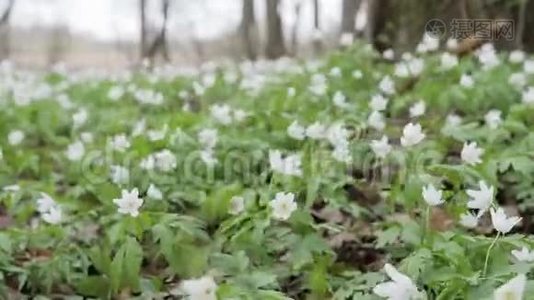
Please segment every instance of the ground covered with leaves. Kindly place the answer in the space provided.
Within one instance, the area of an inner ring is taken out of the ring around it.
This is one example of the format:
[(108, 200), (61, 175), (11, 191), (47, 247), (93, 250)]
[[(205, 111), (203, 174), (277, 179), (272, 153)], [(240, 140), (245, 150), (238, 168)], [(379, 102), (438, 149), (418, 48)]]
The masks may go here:
[(197, 69), (161, 68), (149, 71), (108, 74), (94, 71), (71, 72), (59, 67), (48, 73), (22, 71), (5, 62), (1, 67), (0, 86), (1, 161), (0, 167), (0, 293), (4, 299), (80, 299), (87, 298), (112, 299), (534, 299), (534, 281), (528, 279), (534, 263), (532, 213), (534, 204), (534, 59), (519, 51), (499, 53), (489, 44), (466, 56), (437, 50), (438, 44), (426, 37), (415, 54), (379, 53), (361, 44), (316, 61), (283, 60), (240, 64), (207, 64)]

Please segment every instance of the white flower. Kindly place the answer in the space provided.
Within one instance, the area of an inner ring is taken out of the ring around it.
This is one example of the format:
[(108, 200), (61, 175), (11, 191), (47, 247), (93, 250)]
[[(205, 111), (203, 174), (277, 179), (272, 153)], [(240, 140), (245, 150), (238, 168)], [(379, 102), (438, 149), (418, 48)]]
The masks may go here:
[(468, 207), (472, 209), (478, 209), (479, 211), (477, 217), (482, 216), (490, 207), (493, 199), (494, 191), (494, 186), (489, 186), (483, 181), (479, 181), (479, 190), (474, 190), (470, 189), (466, 190), (466, 192), (470, 198), (467, 204)]
[(298, 123), (297, 121), (293, 121), (287, 129), (287, 134), (292, 138), (298, 140), (304, 140), (305, 136), (306, 136), (306, 128), (305, 128)]
[(431, 206), (436, 206), (441, 204), (445, 201), (442, 198), (442, 191), (435, 188), (432, 184), (428, 184), (427, 186), (423, 187), (422, 194), (423, 197), (426, 203)]
[(294, 199), (294, 194), (290, 192), (286, 193), (282, 192), (277, 192), (274, 198), (269, 204), (272, 209), (272, 214), (275, 219), (282, 220), (288, 220), (291, 215), (297, 208), (297, 205)]
[(290, 98), (294, 97), (296, 94), (296, 89), (293, 87), (289, 87), (287, 90), (287, 97)]
[(476, 54), (480, 62), (483, 66), (483, 68), (487, 70), (492, 68), (500, 64), (500, 61), (492, 44), (488, 43), (486, 43), (478, 50), (477, 50)]
[(382, 57), (387, 60), (393, 60), (394, 58), (394, 53), (393, 49), (389, 48), (391, 49), (387, 49), (382, 53)]
[(135, 188), (130, 191), (123, 189), (121, 193), (121, 198), (113, 199), (113, 203), (118, 206), (118, 212), (122, 214), (128, 214), (136, 218), (139, 214), (139, 209), (143, 203), (143, 199), (139, 197), (138, 189)]
[(384, 270), (391, 280), (389, 281), (377, 284), (373, 289), (373, 292), (377, 295), (381, 297), (386, 298), (389, 300), (407, 300), (418, 299), (421, 295), (416, 286), (410, 278), (396, 270), (395, 267), (390, 264), (386, 264), (384, 267)]
[(115, 151), (123, 152), (128, 149), (131, 145), (127, 137), (123, 134), (120, 134), (113, 137), (110, 142), (112, 149), (117, 150)]
[(56, 205), (52, 207), (47, 211), (41, 214), (42, 219), (46, 222), (52, 224), (57, 224), (61, 222), (62, 218), (62, 211), (60, 207)]
[(462, 118), (459, 116), (453, 113), (452, 113), (448, 115), (446, 119), (446, 124), (449, 126), (455, 127), (461, 125), (462, 121)]
[(402, 146), (407, 147), (415, 145), (419, 143), (425, 138), (425, 134), (422, 131), (421, 125), (418, 123), (416, 124), (410, 123), (406, 125), (405, 126), (403, 130), (403, 135), (400, 140)]
[(393, 81), (389, 76), (385, 76), (379, 83), (379, 88), (384, 94), (391, 95), (395, 93), (395, 86)]
[(492, 208), (491, 207), (490, 211), (492, 223), (495, 229), (499, 232), (503, 234), (505, 234), (509, 232), (517, 223), (521, 221), (521, 218), (516, 216), (512, 217), (507, 217), (505, 213), (503, 208), (500, 207), (496, 210)]
[(312, 94), (316, 95), (317, 96), (321, 96), (325, 94), (327, 89), (326, 77), (322, 74), (314, 74), (311, 79), (311, 82), (309, 88), (308, 88)]
[(442, 54), (441, 59), (441, 68), (445, 70), (448, 70), (454, 68), (457, 64), (458, 66), (458, 57), (449, 53), (446, 52)]
[(198, 134), (197, 138), (198, 138), (199, 143), (201, 144), (203, 148), (214, 148), (217, 142), (218, 138), (218, 133), (216, 129), (202, 129)]
[(461, 78), (460, 79), (460, 85), (466, 88), (470, 88), (473, 87), (474, 83), (473, 77), (467, 74), (462, 74)]
[[(40, 213), (44, 213), (48, 211), (53, 207), (56, 206), (56, 202), (47, 194), (42, 192), (40, 193), (41, 197), (36, 200), (37, 204), (37, 209)], [(5, 187), (4, 190), (6, 189)]]
[(349, 107), (349, 105), (346, 101), (346, 98), (344, 94), (343, 96), (343, 93), (339, 91), (337, 91), (334, 95), (333, 97), (333, 101), (334, 105), (340, 108), (345, 108)]
[(501, 116), (502, 112), (499, 110), (493, 109), (495, 110), (490, 110), (484, 117), (486, 125), (491, 129), (495, 129), (499, 127), (502, 122)]
[(367, 122), (369, 126), (377, 130), (382, 131), (385, 127), (385, 123), (384, 118), (382, 113), (377, 111), (373, 111), (369, 116)]
[(361, 79), (363, 76), (363, 74), (361, 70), (354, 70), (352, 73), (352, 77), (356, 79)]
[(339, 67), (334, 67), (330, 69), (329, 75), (333, 77), (340, 77), (342, 75), (341, 70)]
[(426, 109), (426, 105), (424, 101), (422, 100), (419, 101), (410, 107), (409, 111), (410, 113), (410, 117), (413, 118), (421, 116), (425, 114)]
[(244, 198), (240, 196), (233, 196), (230, 201), (230, 204), (229, 213), (233, 215), (237, 215), (244, 211), (245, 207), (244, 202)]
[(145, 119), (140, 119), (142, 120), (137, 121), (134, 126), (132, 132), (132, 136), (138, 136), (142, 134), (145, 131), (146, 127), (146, 123)]
[(241, 109), (235, 109), (233, 112), (233, 117), (236, 122), (241, 122), (245, 120), (248, 115), (249, 114), (245, 111)]
[(438, 49), (439, 47), (439, 42), (440, 42), (439, 38), (433, 36), (427, 33), (424, 33), (421, 42), (417, 45), (416, 50), (419, 53), (424, 53), (434, 51)]
[(458, 47), (458, 40), (453, 38), (449, 38), (446, 43), (446, 48), (449, 50), (456, 50)]
[(163, 199), (163, 195), (161, 191), (153, 184), (150, 184), (150, 185), (147, 191), (147, 196), (150, 198), (154, 199), (159, 200)]
[(150, 155), (141, 161), (140, 166), (142, 169), (147, 170), (153, 170), (155, 165), (155, 160), (154, 155)]
[(461, 153), (461, 157), (462, 161), (472, 166), (478, 164), (482, 162), (481, 157), (481, 156), (484, 152), (483, 148), (478, 147), (476, 142), (467, 143), (466, 141), (463, 146)]
[(384, 97), (380, 94), (375, 94), (377, 95), (372, 96), (371, 100), (369, 104), (369, 105), (373, 112), (374, 111), (382, 111), (386, 109), (388, 103), (388, 99)]
[(523, 262), (534, 262), (534, 251), (529, 251), (529, 249), (527, 247), (523, 246), (521, 250), (512, 250), (511, 253), (518, 261)]
[(527, 79), (525, 74), (523, 73), (515, 73), (511, 74), (508, 80), (508, 83), (519, 89), (524, 87), (527, 83)]
[(160, 105), (164, 102), (163, 94), (152, 90), (137, 89), (133, 94), (135, 100), (141, 104)]
[(332, 153), (332, 156), (335, 160), (339, 162), (348, 163), (352, 161), (350, 150), (347, 145), (340, 144), (342, 145), (336, 145)]
[(424, 60), (420, 58), (415, 58), (408, 61), (407, 62), (409, 71), (411, 75), (415, 77), (416, 76), (420, 75), (423, 70), (424, 66)]
[(93, 134), (89, 132), (82, 132), (80, 135), (80, 139), (85, 143), (92, 143), (93, 141)]
[(10, 145), (15, 146), (21, 143), (25, 137), (25, 133), (19, 130), (12, 130), (8, 135), (8, 141)]
[(342, 123), (336, 123), (328, 127), (325, 134), (326, 139), (329, 141), (331, 145), (336, 146), (348, 146), (349, 142), (348, 140), (349, 138), (349, 132), (344, 126)]
[(512, 63), (519, 63), (523, 62), (526, 56), (525, 54), (526, 53), (521, 50), (513, 50), (512, 52), (511, 50), (509, 57), (509, 61)]
[(85, 152), (84, 144), (80, 141), (76, 141), (68, 146), (66, 153), (67, 158), (72, 161), (79, 161), (83, 156)]
[(86, 110), (84, 109), (80, 109), (79, 111), (72, 115), (73, 123), (74, 128), (78, 128), (84, 124), (87, 120), (88, 118), (88, 114)]
[(232, 122), (231, 109), (228, 105), (224, 104), (218, 104), (217, 105), (213, 105), (210, 109), (211, 115), (216, 121), (224, 125), (228, 125)]
[(108, 92), (107, 95), (108, 98), (113, 101), (116, 101), (123, 97), (125, 90), (122, 86), (118, 85), (111, 87)]
[(395, 65), (395, 70), (394, 72), (395, 76), (402, 78), (408, 77), (410, 75), (410, 71), (408, 65), (404, 62), (400, 62)]
[(388, 137), (384, 135), (380, 140), (375, 140), (371, 141), (370, 145), (372, 150), (378, 158), (384, 158), (388, 155), (391, 150), (391, 145), (389, 145), (388, 141)]
[(174, 154), (169, 150), (165, 149), (153, 154), (154, 156), (154, 166), (159, 170), (164, 172), (168, 172), (176, 168), (177, 164), (176, 158)]
[(534, 74), (534, 60), (532, 59), (524, 61), (523, 68), (524, 72), (528, 74)]
[(463, 214), (460, 217), (460, 221), (459, 221), (461, 225), (467, 228), (475, 228), (478, 224), (478, 217), (468, 212)]
[(217, 296), (216, 293), (217, 289), (217, 285), (214, 280), (211, 276), (204, 276), (198, 279), (194, 279), (184, 280), (181, 284), (181, 290), (187, 295), (186, 299), (195, 300), (217, 300)]
[(519, 300), (523, 299), (523, 296), (526, 283), (527, 280), (525, 274), (519, 274), (503, 285), (498, 288), (494, 291), (494, 300)]
[(289, 155), (283, 159), (280, 150), (270, 150), (269, 153), (269, 160), (271, 168), (273, 171), (281, 173), (285, 175), (298, 176), (302, 176), (301, 163), (301, 157), (297, 154)]
[(203, 162), (208, 166), (213, 166), (218, 162), (214, 155), (213, 149), (209, 149), (209, 148), (200, 151), (200, 157)]
[(112, 166), (111, 167), (111, 178), (113, 183), (118, 184), (124, 184), (128, 183), (129, 179), (129, 170), (121, 166), (114, 165)]
[(167, 133), (168, 129), (168, 125), (166, 123), (161, 130), (149, 130), (147, 133), (148, 139), (151, 141), (159, 141), (164, 139)]
[(314, 123), (308, 126), (306, 130), (306, 134), (309, 138), (314, 139), (321, 139), (325, 137), (326, 129), (326, 127), (322, 124), (319, 122), (314, 122)]
[(530, 104), (528, 105), (534, 104), (534, 87), (528, 87), (527, 89), (522, 92), (522, 102), (525, 104)]
[(20, 190), (20, 186), (16, 184), (12, 184), (14, 185), (8, 185), (3, 187), (3, 191), (8, 192), (16, 192)]

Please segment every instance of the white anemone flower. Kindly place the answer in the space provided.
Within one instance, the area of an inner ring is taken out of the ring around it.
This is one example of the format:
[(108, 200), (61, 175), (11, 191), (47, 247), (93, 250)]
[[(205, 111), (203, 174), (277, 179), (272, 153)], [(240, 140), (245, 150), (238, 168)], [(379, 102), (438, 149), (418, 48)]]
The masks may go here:
[(128, 214), (136, 218), (139, 214), (139, 210), (143, 203), (143, 199), (139, 197), (139, 193), (137, 188), (135, 188), (130, 191), (126, 190), (122, 190), (120, 198), (113, 199), (113, 203), (118, 206), (118, 212), (122, 214)]
[(435, 188), (432, 184), (428, 184), (427, 186), (423, 187), (422, 194), (423, 198), (428, 205), (432, 206), (436, 206), (441, 204), (445, 202), (444, 201), (442, 197), (442, 191)]
[(496, 210), (492, 208), (490, 211), (492, 223), (495, 229), (499, 232), (503, 234), (505, 234), (509, 232), (516, 224), (520, 222), (522, 218), (520, 217), (515, 216), (511, 217), (507, 217), (505, 213), (503, 208), (500, 207), (496, 209)]
[(519, 300), (523, 299), (523, 296), (527, 279), (524, 274), (519, 274), (503, 285), (498, 288), (494, 291), (494, 300)]
[(406, 125), (405, 126), (403, 130), (403, 135), (401, 138), (401, 145), (405, 147), (408, 147), (413, 146), (419, 143), (424, 140), (425, 136), (426, 136), (422, 131), (421, 125), (418, 123), (416, 124), (410, 123)]
[(470, 198), (467, 204), (468, 207), (472, 209), (478, 209), (479, 211), (477, 217), (482, 216), (490, 207), (493, 199), (494, 193), (494, 186), (489, 186), (483, 181), (479, 181), (479, 190), (468, 189), (466, 192)]
[(401, 273), (395, 269), (395, 267), (390, 264), (386, 264), (384, 267), (385, 272), (391, 280), (389, 281), (377, 284), (373, 289), (373, 292), (377, 295), (381, 297), (386, 298), (389, 300), (407, 300), (420, 299), (422, 296), (417, 287), (411, 279), (407, 276)]
[(523, 262), (534, 262), (534, 251), (529, 250), (527, 247), (524, 246), (520, 249), (522, 250), (512, 250), (511, 253), (518, 261)]
[(269, 204), (272, 209), (272, 214), (273, 218), (280, 220), (288, 220), (291, 215), (297, 208), (297, 205), (295, 201), (295, 195), (290, 192), (286, 193), (282, 192), (278, 192), (273, 200)]
[(461, 157), (462, 161), (469, 165), (473, 166), (478, 164), (482, 162), (481, 157), (483, 155), (484, 151), (482, 148), (478, 147), (476, 142), (467, 143), (466, 141), (463, 146), (461, 153)]

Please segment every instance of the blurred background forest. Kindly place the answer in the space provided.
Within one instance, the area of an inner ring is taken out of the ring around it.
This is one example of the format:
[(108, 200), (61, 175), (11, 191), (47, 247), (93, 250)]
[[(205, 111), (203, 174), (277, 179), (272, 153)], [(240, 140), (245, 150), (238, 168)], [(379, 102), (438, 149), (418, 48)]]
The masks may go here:
[(70, 66), (116, 68), (138, 65), (141, 60), (192, 66), (213, 60), (275, 59), (284, 56), (309, 58), (349, 44), (358, 39), (371, 43), (379, 50), (393, 48), (398, 53), (413, 49), (420, 40), (428, 21), (437, 18), (449, 24), (452, 19), (501, 19), (514, 20), (514, 39), (509, 41), (497, 41), (497, 47), (506, 49), (519, 48), (529, 51), (534, 50), (534, 17), (527, 12), (534, 12), (534, 0), (325, 0), (64, 0), (0, 0), (0, 60), (8, 59), (22, 66), (41, 68), (63, 62)]

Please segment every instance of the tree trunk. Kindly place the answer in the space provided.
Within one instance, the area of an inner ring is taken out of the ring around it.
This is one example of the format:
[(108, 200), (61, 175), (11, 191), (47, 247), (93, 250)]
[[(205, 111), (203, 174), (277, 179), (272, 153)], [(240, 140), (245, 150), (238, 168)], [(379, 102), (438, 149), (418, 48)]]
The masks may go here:
[(257, 56), (257, 51), (255, 42), (258, 32), (254, 12), (254, 0), (243, 0), (242, 5), (242, 18), (240, 28), (244, 50), (246, 55), (249, 60), (256, 60)]
[(281, 18), (278, 11), (279, 0), (266, 0), (267, 8), (267, 38), (266, 53), (266, 57), (270, 59), (275, 59), (280, 57), (286, 54), (286, 49), (284, 44), (284, 40), (282, 26)]
[(342, 4), (342, 8), (341, 33), (355, 33), (355, 17), (361, 2), (361, 0), (343, 0)]
[(295, 22), (292, 29), (291, 36), (291, 52), (293, 56), (296, 56), (298, 52), (298, 27), (300, 23), (301, 15), (302, 2), (297, 2), (295, 5)]
[(10, 27), (9, 22), (11, 15), (15, 2), (15, 0), (9, 0), (9, 1), (4, 11), (0, 17), (0, 60), (3, 60), (9, 58), (11, 50), (10, 47)]
[(146, 17), (146, 0), (139, 0), (140, 23), (140, 56), (142, 60), (146, 58), (147, 54), (147, 38)]
[(320, 26), (320, 22), (319, 13), (320, 9), (318, 0), (314, 0), (313, 4), (314, 12), (314, 29), (313, 44), (313, 48), (315, 55), (317, 55), (321, 53), (322, 47), (322, 37), (323, 37)]
[(151, 45), (148, 49), (145, 57), (151, 59), (149, 60), (154, 60), (157, 54), (160, 53), (162, 57), (165, 62), (170, 62), (170, 56), (168, 50), (167, 31), (168, 15), (170, 4), (170, 0), (162, 0), (162, 11), (163, 21), (162, 26), (160, 32)]
[[(524, 32), (528, 32), (530, 34), (524, 34), (522, 38), (522, 43), (525, 51), (530, 51), (530, 52), (534, 51), (534, 34), (532, 34), (534, 31), (534, 18), (530, 17), (526, 17), (528, 18), (525, 18)], [(529, 12), (533, 12), (534, 10), (534, 1), (530, 0), (531, 1), (527, 1), (526, 7), (526, 11)]]

